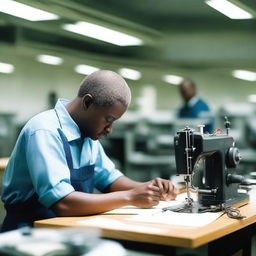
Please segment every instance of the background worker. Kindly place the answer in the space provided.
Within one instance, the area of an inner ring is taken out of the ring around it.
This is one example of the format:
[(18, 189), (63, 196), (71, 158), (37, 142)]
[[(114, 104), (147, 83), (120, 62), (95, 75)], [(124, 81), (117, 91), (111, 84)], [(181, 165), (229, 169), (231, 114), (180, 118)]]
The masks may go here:
[(195, 118), (202, 119), (204, 122), (205, 126), (204, 131), (207, 132), (212, 133), (214, 128), (214, 117), (212, 112), (210, 108), (206, 102), (198, 96), (196, 88), (196, 84), (192, 80), (186, 79), (181, 82), (179, 86), (180, 93), (184, 102), (183, 106), (178, 110), (177, 117), (180, 118)]

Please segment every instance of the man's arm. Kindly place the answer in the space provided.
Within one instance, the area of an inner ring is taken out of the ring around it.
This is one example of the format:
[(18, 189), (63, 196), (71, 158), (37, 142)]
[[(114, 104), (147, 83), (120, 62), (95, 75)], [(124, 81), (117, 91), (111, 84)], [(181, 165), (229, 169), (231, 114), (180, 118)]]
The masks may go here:
[(168, 180), (157, 178), (147, 182), (137, 182), (130, 179), (128, 177), (122, 176), (110, 185), (108, 189), (111, 192), (103, 194), (93, 194), (74, 191), (67, 196), (56, 203), (52, 208), (57, 215), (58, 216), (68, 216), (89, 215), (96, 214), (108, 211), (128, 205), (136, 206), (142, 208), (149, 208), (158, 204), (160, 200), (164, 200), (168, 201), (174, 199), (178, 192), (172, 183)]
[(113, 192), (102, 194), (92, 194), (74, 191), (53, 205), (52, 209), (56, 214), (58, 216), (68, 216), (89, 215), (96, 214), (115, 209), (124, 206), (128, 205), (132, 205), (143, 208), (148, 208), (158, 204), (160, 199), (160, 189), (155, 185), (151, 182), (147, 182), (135, 187), (135, 188), (122, 191)]
[(125, 176), (121, 176), (112, 183), (107, 189), (107, 191), (111, 192), (127, 190), (135, 188), (145, 183), (141, 182), (138, 182), (131, 179)]

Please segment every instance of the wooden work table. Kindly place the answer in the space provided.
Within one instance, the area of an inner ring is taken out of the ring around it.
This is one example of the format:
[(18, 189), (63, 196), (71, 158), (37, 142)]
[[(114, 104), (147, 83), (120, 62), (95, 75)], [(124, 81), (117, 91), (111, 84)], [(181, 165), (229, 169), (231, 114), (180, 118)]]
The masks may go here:
[[(53, 228), (66, 227), (93, 227), (79, 223), (80, 221), (87, 220), (96, 220), (100, 218), (109, 219), (109, 221), (117, 220), (123, 224), (118, 227), (101, 227), (100, 221), (98, 227), (102, 232), (102, 236), (106, 238), (154, 244), (157, 245), (181, 247), (194, 248), (207, 244), (211, 244), (211, 254), (209, 251), (209, 255), (221, 255), (214, 251), (219, 246), (223, 247), (222, 243), (216, 245), (215, 241), (221, 240), (221, 238), (227, 237), (231, 234), (238, 234), (238, 238), (234, 238), (241, 242), (246, 236), (246, 241), (249, 241), (254, 232), (256, 233), (255, 225), (256, 221), (256, 202), (250, 202), (250, 203), (240, 208), (241, 214), (246, 216), (246, 218), (239, 220), (230, 218), (225, 214), (213, 222), (202, 227), (190, 227), (153, 223), (147, 223), (135, 222), (127, 219), (131, 215), (98, 215), (83, 217), (59, 217), (51, 219), (41, 220), (35, 222), (35, 227)], [(251, 230), (254, 226), (255, 231)], [(244, 247), (243, 243), (240, 248)], [(132, 229), (136, 226), (135, 230)], [(245, 233), (241, 231), (247, 231)]]

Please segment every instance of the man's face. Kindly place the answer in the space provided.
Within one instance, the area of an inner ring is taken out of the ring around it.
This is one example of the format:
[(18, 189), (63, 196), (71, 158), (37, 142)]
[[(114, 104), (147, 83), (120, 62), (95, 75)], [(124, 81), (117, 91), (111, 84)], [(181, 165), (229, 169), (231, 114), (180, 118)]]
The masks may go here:
[(190, 100), (195, 94), (195, 88), (189, 83), (185, 83), (181, 85), (180, 88), (180, 92), (182, 97), (186, 102)]
[(120, 103), (121, 102), (116, 102), (115, 104), (109, 107), (95, 107), (92, 103), (86, 110), (86, 112), (84, 116), (80, 119), (79, 127), (86, 137), (89, 137), (94, 140), (97, 140), (105, 137), (112, 132), (112, 125), (114, 121), (118, 119), (123, 115), (127, 108)]

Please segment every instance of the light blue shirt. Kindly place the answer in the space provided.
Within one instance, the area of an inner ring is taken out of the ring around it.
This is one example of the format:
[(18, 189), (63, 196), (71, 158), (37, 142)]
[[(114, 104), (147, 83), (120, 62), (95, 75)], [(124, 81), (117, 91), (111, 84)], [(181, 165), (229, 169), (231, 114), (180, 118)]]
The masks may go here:
[(89, 138), (84, 138), (82, 142), (81, 135), (79, 128), (70, 116), (65, 107), (69, 101), (64, 99), (59, 99), (54, 109), (43, 112), (35, 116), (29, 120), (21, 132), (16, 143), (3, 177), (3, 193), (2, 200), (10, 204), (22, 202), (28, 199), (36, 192), (40, 203), (47, 207), (51, 206), (58, 201), (74, 191), (73, 187), (70, 180), (70, 171), (67, 165), (63, 144), (57, 129), (61, 127), (68, 140), (71, 150), (73, 161), (73, 166), (77, 169), (89, 165), (95, 165), (94, 174), (94, 183), (96, 188), (101, 191), (114, 182), (115, 180), (123, 175), (120, 171), (116, 169), (113, 163), (106, 155), (99, 141), (95, 141)]

